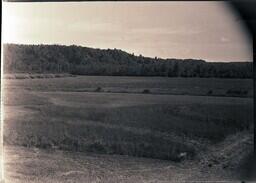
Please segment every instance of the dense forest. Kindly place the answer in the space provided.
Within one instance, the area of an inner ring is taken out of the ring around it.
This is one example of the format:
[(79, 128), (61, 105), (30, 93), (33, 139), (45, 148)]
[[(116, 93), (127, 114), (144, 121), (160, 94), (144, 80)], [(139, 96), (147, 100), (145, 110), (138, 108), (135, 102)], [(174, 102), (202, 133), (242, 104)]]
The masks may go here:
[(7, 73), (68, 73), (80, 75), (107, 75), (130, 76), (155, 76), (178, 77), (214, 77), (237, 78), (252, 78), (252, 62), (235, 62), (225, 63), (217, 62), (211, 63), (203, 60), (189, 59), (170, 59), (152, 58), (141, 56), (143, 55), (136, 56), (118, 49), (97, 49), (72, 45), (73, 46), (51, 45), (30, 45), (8, 44), (4, 44), (4, 71)]

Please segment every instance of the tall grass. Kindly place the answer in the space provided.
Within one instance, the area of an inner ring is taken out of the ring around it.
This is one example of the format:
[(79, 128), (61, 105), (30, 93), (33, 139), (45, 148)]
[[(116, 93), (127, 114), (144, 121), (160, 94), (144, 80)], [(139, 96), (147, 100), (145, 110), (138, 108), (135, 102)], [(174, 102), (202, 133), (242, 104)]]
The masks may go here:
[[(172, 96), (137, 94), (115, 94), (99, 92), (106, 88), (99, 84), (89, 85), (94, 89), (96, 88), (97, 92), (90, 93), (76, 92), (58, 92), (59, 87), (62, 89), (72, 88), (73, 84), (70, 82), (75, 78), (61, 78), (59, 83), (55, 80), (41, 80), (36, 82), (21, 80), (19, 82), (9, 83), (10, 89), (4, 103), (11, 108), (5, 120), (5, 129), (4, 140), (6, 144), (20, 145), (28, 147), (55, 148), (76, 151), (81, 151), (114, 154), (121, 154), (133, 156), (175, 160), (176, 161), (180, 160), (179, 155), (185, 151), (190, 159), (196, 154), (197, 150), (206, 144), (222, 140), (229, 134), (244, 130), (252, 129), (253, 125), (253, 112), (252, 101), (247, 98), (222, 98), (186, 96)], [(83, 87), (83, 83), (79, 81), (82, 78), (76, 78), (75, 86), (79, 88)], [(119, 86), (126, 79), (120, 78), (115, 81), (114, 85)], [(39, 92), (46, 91), (50, 88), (55, 88), (56, 92)], [(17, 107), (22, 109), (24, 113), (21, 117), (20, 111), (15, 111)], [(105, 86), (112, 82), (111, 78), (105, 82)], [(125, 84), (128, 88), (134, 82), (128, 83), (129, 79)], [(30, 86), (31, 90), (23, 90)], [(141, 81), (147, 80), (144, 77)]]

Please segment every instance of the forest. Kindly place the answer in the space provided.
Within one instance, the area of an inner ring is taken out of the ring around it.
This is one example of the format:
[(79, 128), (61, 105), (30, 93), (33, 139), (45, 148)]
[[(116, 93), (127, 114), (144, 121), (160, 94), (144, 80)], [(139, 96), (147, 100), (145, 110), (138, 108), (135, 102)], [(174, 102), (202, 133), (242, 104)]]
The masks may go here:
[(136, 55), (117, 49), (97, 49), (73, 45), (69, 46), (59, 45), (34, 45), (12, 44), (4, 44), (4, 73), (68, 73), (78, 75), (128, 76), (153, 76), (176, 77), (201, 77), (232, 78), (252, 78), (253, 71), (252, 62), (206, 62), (205, 60), (191, 59), (176, 59), (172, 58), (164, 59), (156, 57), (155, 58), (145, 57), (141, 55)]

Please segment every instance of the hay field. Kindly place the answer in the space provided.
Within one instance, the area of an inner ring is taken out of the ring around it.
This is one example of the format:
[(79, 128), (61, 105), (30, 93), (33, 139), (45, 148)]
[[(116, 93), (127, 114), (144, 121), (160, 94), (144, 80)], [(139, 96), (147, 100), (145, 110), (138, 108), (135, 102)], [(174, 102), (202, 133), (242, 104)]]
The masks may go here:
[[(77, 77), (68, 77), (45, 79), (16, 79), (6, 80), (5, 90), (6, 94), (4, 103), (6, 112), (4, 141), (6, 145), (15, 148), (21, 147), (38, 148), (41, 154), (41, 149), (56, 151), (81, 152), (106, 155), (113, 157), (117, 155), (128, 155), (131, 160), (135, 157), (139, 158), (160, 159), (177, 164), (183, 165), (187, 162), (193, 162), (211, 147), (223, 142), (226, 137), (242, 133), (246, 136), (252, 134), (253, 122), (252, 80), (232, 79), (172, 78), (146, 77), (120, 77), (81, 76)], [(180, 157), (182, 153), (186, 153), (186, 158)], [(244, 150), (249, 155), (250, 150)], [(245, 147), (250, 149), (251, 146)]]

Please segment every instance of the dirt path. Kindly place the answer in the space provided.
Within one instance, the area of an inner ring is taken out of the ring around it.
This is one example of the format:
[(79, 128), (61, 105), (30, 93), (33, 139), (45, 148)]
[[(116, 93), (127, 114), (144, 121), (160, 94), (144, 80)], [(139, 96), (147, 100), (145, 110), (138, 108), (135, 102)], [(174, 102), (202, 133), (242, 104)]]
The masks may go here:
[(253, 149), (254, 145), (253, 140), (253, 133), (248, 133), (248, 131), (244, 131), (246, 132), (242, 132), (229, 136), (223, 141), (217, 144), (210, 146), (207, 150), (200, 153), (197, 158), (199, 159), (201, 166), (202, 164), (202, 169), (207, 167), (214, 170), (214, 171), (218, 170), (222, 171), (226, 173), (230, 172), (230, 177), (241, 179), (248, 179), (242, 174), (247, 170), (243, 170), (243, 164), (246, 163), (248, 157), (252, 155), (253, 153)]
[(56, 150), (43, 150), (35, 148), (30, 149), (16, 146), (10, 146), (5, 148), (5, 155), (6, 183), (18, 183), (22, 182), (30, 183), (34, 182), (38, 183), (49, 182), (55, 183), (62, 182), (104, 182), (108, 183), (117, 182), (125, 183), (140, 182), (157, 182), (162, 183), (166, 182), (199, 181), (223, 181), (242, 182), (237, 171), (241, 163), (252, 150), (253, 146), (253, 135), (243, 132), (229, 137), (221, 143), (211, 146), (208, 150), (201, 152), (195, 160), (191, 161), (187, 160), (180, 163), (153, 159), (139, 158), (116, 155), (102, 155), (86, 153), (72, 152), (68, 152)]

